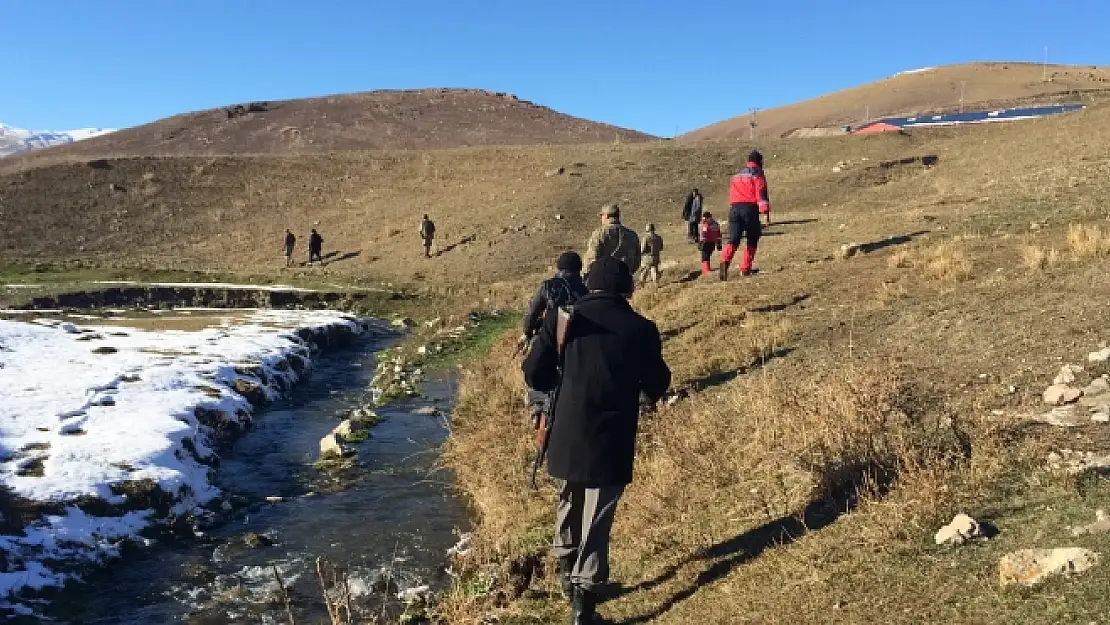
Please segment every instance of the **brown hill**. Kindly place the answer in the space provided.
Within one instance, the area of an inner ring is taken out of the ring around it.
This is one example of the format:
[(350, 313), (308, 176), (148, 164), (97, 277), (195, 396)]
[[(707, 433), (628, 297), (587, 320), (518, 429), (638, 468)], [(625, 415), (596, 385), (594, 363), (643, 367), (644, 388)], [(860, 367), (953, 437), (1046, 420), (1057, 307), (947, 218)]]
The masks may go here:
[[(1042, 81), (1044, 70), (1041, 64), (1021, 63), (985, 62), (938, 67), (900, 74), (879, 81), (847, 89), (802, 102), (757, 112), (757, 137), (784, 137), (796, 129), (860, 124), (869, 113), (871, 119), (886, 116), (948, 112), (959, 109), (961, 86), (964, 90), (964, 106), (968, 109), (986, 109), (1025, 104), (1084, 101), (1110, 93), (1110, 68), (1092, 66), (1049, 65), (1047, 69), (1048, 82)], [(685, 134), (680, 138), (697, 139), (749, 138), (751, 115), (743, 114)]]
[(510, 95), (473, 89), (425, 89), (417, 90), (391, 90), (271, 102), (253, 102), (180, 115), (36, 154), (36, 156), (66, 154), (90, 156), (123, 155), (267, 154), (328, 152), (339, 150), (381, 150), (432, 149), (488, 145), (567, 144), (650, 140), (651, 135), (570, 116)]

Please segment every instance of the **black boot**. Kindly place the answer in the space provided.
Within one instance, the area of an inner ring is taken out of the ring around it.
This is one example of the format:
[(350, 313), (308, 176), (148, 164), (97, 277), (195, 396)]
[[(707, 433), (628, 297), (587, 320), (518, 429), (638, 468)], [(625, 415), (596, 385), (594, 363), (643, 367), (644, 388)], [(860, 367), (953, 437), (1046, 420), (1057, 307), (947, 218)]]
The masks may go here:
[(573, 612), (572, 625), (594, 625), (598, 622), (595, 610), (597, 602), (596, 595), (578, 586), (574, 586)]
[(575, 559), (570, 557), (560, 557), (558, 560), (561, 586), (564, 596), (568, 602), (573, 602), (575, 588), (571, 580), (571, 576)]

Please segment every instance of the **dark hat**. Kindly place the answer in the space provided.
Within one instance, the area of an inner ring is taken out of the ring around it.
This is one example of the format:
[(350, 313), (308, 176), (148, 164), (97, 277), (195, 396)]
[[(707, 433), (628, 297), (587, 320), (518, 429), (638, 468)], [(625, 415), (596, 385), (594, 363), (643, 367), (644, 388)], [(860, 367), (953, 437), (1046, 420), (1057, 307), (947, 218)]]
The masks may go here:
[(559, 255), (556, 265), (557, 269), (561, 271), (567, 271), (575, 273), (581, 272), (582, 268), (582, 260), (579, 254), (573, 251), (566, 251)]
[(596, 291), (626, 295), (630, 295), (634, 291), (633, 277), (627, 264), (617, 258), (606, 256), (594, 262), (589, 268), (586, 283), (587, 288), (591, 291)]
[(762, 167), (763, 165), (763, 155), (757, 150), (753, 150), (748, 156), (748, 161), (753, 162)]
[(713, 214), (709, 211), (704, 211), (703, 214), (703, 219), (711, 219)]

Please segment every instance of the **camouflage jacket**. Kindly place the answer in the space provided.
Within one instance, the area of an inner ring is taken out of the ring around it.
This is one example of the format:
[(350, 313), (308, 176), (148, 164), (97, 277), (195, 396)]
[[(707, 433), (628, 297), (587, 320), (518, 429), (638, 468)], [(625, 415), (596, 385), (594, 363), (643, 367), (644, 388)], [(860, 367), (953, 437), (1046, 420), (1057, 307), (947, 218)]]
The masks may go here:
[(632, 272), (639, 270), (641, 259), (641, 251), (639, 238), (634, 231), (618, 223), (601, 226), (593, 233), (587, 243), (587, 250), (583, 260), (583, 265), (587, 270), (594, 262), (603, 257), (610, 256), (624, 261)]
[(663, 242), (661, 237), (656, 233), (648, 233), (645, 237), (642, 249), (642, 255), (648, 258), (652, 265), (657, 265), (660, 263), (660, 256), (663, 249)]

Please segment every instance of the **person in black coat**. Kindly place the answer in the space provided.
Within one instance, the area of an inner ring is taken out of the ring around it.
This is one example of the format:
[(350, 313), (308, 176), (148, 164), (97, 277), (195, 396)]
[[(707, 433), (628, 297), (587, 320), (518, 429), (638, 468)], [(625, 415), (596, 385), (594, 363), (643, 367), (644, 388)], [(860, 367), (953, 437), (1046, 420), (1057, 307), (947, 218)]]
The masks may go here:
[(323, 239), (316, 229), (312, 229), (310, 234), (308, 246), (309, 250), (309, 265), (315, 260), (321, 263), (323, 262), (322, 255), (321, 257)]
[(547, 312), (553, 308), (572, 303), (587, 293), (587, 288), (581, 277), (582, 259), (575, 251), (561, 253), (556, 262), (557, 272), (555, 276), (543, 282), (530, 304), (523, 323), (523, 339), (528, 340), (538, 333)]
[(625, 262), (606, 256), (589, 267), (586, 284), (591, 293), (575, 302), (561, 364), (556, 341), (557, 315), (548, 315), (522, 367), (528, 385), (540, 391), (556, 390), (548, 451), (547, 472), (560, 483), (554, 549), (560, 564), (564, 590), (573, 601), (575, 623), (593, 623), (597, 588), (608, 581), (608, 542), (616, 506), (626, 485), (632, 480), (641, 391), (653, 403), (662, 398), (670, 384), (671, 373), (663, 359), (661, 337), (655, 324), (634, 311), (628, 300), (633, 290), (633, 277)]

